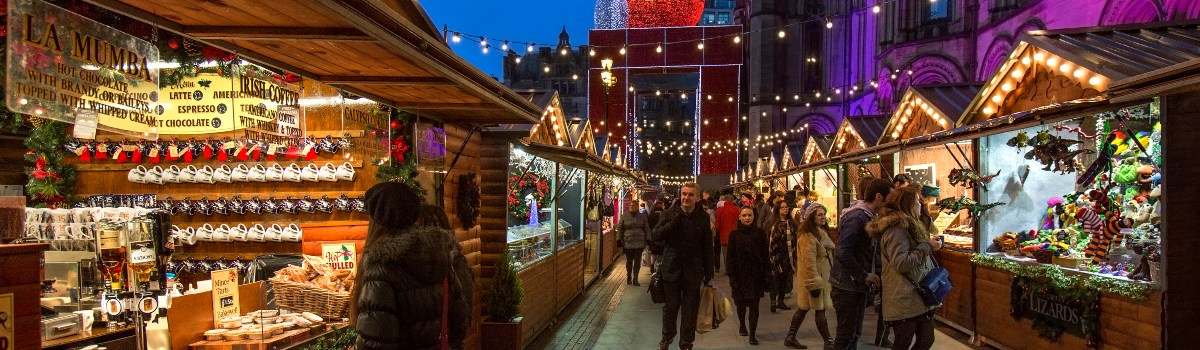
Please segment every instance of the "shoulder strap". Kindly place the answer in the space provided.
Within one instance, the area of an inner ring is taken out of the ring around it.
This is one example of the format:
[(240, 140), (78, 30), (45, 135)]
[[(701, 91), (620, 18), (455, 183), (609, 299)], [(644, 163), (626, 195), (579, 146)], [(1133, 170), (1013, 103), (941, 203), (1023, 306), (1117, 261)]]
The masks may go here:
[(449, 339), (449, 314), (451, 293), (450, 288), (450, 283), (449, 279), (455, 275), (455, 261), (453, 251), (451, 253), (450, 273), (444, 278), (442, 287), (443, 291), (441, 314), (441, 325), (439, 333), (439, 350), (450, 350)]

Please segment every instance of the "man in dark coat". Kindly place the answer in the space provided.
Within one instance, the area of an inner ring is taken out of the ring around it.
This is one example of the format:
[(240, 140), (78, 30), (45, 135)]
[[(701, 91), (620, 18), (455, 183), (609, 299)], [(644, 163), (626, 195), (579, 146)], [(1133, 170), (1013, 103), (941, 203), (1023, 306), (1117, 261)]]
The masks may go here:
[(351, 317), (357, 330), (356, 349), (438, 349), (440, 345), (443, 314), (443, 302), (448, 299), (449, 309), (445, 316), (448, 323), (448, 342), (451, 348), (460, 348), (471, 322), (470, 298), (473, 286), (473, 273), (452, 233), (442, 227), (415, 225), (420, 199), (403, 183), (387, 182), (375, 186), (366, 193), (367, 208), (371, 218), (368, 229), (367, 243), (362, 254), (353, 294)]
[(884, 179), (873, 179), (863, 187), (864, 199), (856, 202), (849, 208), (843, 211), (838, 227), (838, 238), (831, 276), (832, 291), (831, 296), (837, 316), (837, 326), (833, 349), (837, 350), (854, 349), (860, 336), (866, 306), (870, 296), (870, 287), (880, 285), (880, 277), (874, 271), (874, 259), (878, 259), (879, 254), (876, 248), (876, 244), (866, 231), (866, 225), (882, 207), (885, 199), (891, 192), (892, 182)]
[(660, 350), (668, 349), (677, 332), (677, 322), (681, 322), (678, 328), (680, 339), (679, 349), (691, 350), (695, 338), (701, 288), (704, 284), (711, 285), (714, 272), (713, 241), (712, 221), (709, 215), (698, 203), (700, 195), (696, 184), (684, 184), (680, 191), (680, 206), (670, 208), (665, 212), (658, 225), (651, 233), (652, 239), (662, 243), (665, 247), (660, 268), (666, 293), (666, 302), (664, 306), (662, 337), (659, 346)]

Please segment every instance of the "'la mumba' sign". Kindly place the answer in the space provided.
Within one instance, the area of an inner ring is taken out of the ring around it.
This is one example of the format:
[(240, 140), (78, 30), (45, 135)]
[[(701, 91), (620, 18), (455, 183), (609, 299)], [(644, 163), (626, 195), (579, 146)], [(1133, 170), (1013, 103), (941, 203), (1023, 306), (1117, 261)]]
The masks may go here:
[(156, 107), (159, 96), (159, 71), (149, 63), (159, 61), (159, 52), (153, 44), (39, 0), (9, 1), (8, 16), (8, 83), (7, 105), (15, 112), (73, 123), (77, 109), (97, 110), (100, 129), (130, 133), (148, 132), (157, 125)]

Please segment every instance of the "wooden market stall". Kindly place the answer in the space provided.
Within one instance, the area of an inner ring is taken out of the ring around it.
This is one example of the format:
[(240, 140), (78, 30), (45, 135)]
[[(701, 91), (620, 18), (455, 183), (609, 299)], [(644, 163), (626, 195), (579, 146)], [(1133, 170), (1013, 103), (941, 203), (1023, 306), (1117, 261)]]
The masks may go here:
[[(276, 106), (297, 107), (287, 112), (300, 118), (287, 123), (295, 130), (243, 130), (238, 126), (225, 133), (175, 133), (156, 142), (179, 143), (188, 138), (267, 138), (275, 142), (299, 144), (344, 138), (354, 145), (345, 152), (329, 152), (334, 146), (323, 147), (317, 156), (294, 162), (299, 166), (346, 163), (355, 175), (349, 181), (243, 183), (232, 187), (203, 184), (154, 185), (128, 182), (126, 176), (137, 164), (79, 163), (79, 195), (126, 195), (153, 193), (179, 201), (241, 196), (265, 203), (272, 196), (301, 198), (321, 207), (343, 195), (352, 200), (385, 176), (377, 173), (388, 158), (390, 130), (399, 128), (388, 123), (390, 110), (401, 110), (409, 134), (403, 136), (416, 154), (430, 146), (441, 146), (442, 153), (420, 153), (421, 162), (409, 174), (428, 191), (427, 201), (443, 206), (476, 277), (474, 321), (465, 344), (468, 349), (480, 348), (479, 324), (482, 299), (491, 276), (482, 267), (487, 258), (480, 226), (458, 216), (459, 184), (479, 174), (485, 154), (479, 125), (535, 123), (542, 110), (455, 55), (416, 1), (383, 2), (361, 1), (225, 1), (213, 6), (195, 6), (160, 0), (98, 0), (87, 2), (124, 23), (139, 21), (164, 32), (222, 50), (232, 57), (223, 68), (254, 65), (279, 74), (256, 77), (256, 84), (290, 98), (265, 107), (276, 117)], [(302, 242), (245, 242), (205, 243), (179, 248), (183, 258), (231, 260), (272, 253), (297, 253), (320, 254), (320, 243), (352, 241), (361, 251), (366, 225), (366, 214), (322, 208), (318, 211), (289, 216), (178, 216), (174, 221), (181, 226), (253, 224), (267, 222), (291, 222), (304, 231)], [(237, 163), (252, 168), (290, 162), (276, 159)], [(141, 143), (133, 134), (106, 134), (103, 127), (100, 136)], [(206, 157), (193, 164), (197, 169), (221, 164)], [(209, 84), (229, 83), (201, 75)], [(238, 70), (242, 78), (255, 78)]]

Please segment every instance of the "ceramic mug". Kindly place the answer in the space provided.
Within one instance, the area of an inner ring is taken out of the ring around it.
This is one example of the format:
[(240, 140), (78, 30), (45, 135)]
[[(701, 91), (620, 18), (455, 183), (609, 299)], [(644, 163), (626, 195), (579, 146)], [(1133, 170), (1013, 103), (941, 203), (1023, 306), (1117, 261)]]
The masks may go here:
[(267, 229), (263, 225), (259, 224), (255, 224), (254, 226), (249, 228), (247, 231), (246, 239), (249, 241), (264, 242)]
[(181, 169), (179, 176), (179, 182), (195, 183), (198, 182), (196, 177), (199, 169), (193, 165), (189, 165)]
[(277, 242), (281, 242), (284, 230), (279, 224), (274, 224), (266, 229), (264, 237), (265, 241)]
[(163, 178), (163, 169), (159, 166), (155, 166), (147, 170), (143, 178), (143, 183), (150, 184), (158, 184), (160, 185), (164, 183)]
[(251, 168), (248, 177), (249, 181), (258, 182), (267, 182), (267, 174), (268, 170), (262, 164), (258, 164)]
[(284, 173), (285, 169), (281, 164), (275, 163), (271, 167), (267, 169), (266, 176), (266, 181), (284, 181)]
[(194, 245), (198, 240), (198, 236), (197, 231), (194, 227), (189, 227), (182, 230), (181, 233), (181, 243), (185, 243), (188, 245)]
[(287, 181), (296, 182), (302, 182), (302, 173), (303, 171), (299, 165), (293, 163), (285, 169), (283, 175), (283, 179)]
[(296, 224), (292, 224), (285, 228), (281, 238), (283, 241), (292, 242), (300, 242), (302, 239), (302, 231), (300, 227)]
[(59, 223), (66, 224), (72, 222), (72, 216), (73, 212), (69, 209), (61, 208), (53, 209), (49, 211), (51, 223)]
[(213, 171), (213, 178), (214, 182), (233, 183), (232, 174), (232, 169), (227, 165), (222, 165)]
[(310, 163), (309, 165), (303, 168), (301, 174), (301, 178), (306, 181), (314, 182), (318, 182), (320, 178), (319, 174), (320, 170), (315, 164)]
[(250, 169), (244, 164), (240, 164), (232, 170), (232, 181), (239, 182), (245, 182), (249, 181)]
[(318, 170), (318, 177), (320, 181), (333, 182), (339, 180), (336, 176), (337, 168), (331, 163), (325, 163), (325, 165)]
[(84, 223), (73, 223), (69, 225), (69, 231), (68, 235), (73, 239), (78, 239), (82, 240), (89, 239), (94, 239), (94, 236), (92, 234), (92, 225)]
[(218, 242), (227, 242), (230, 240), (230, 236), (231, 228), (226, 224), (222, 224), (213, 230), (212, 236), (212, 240)]
[(245, 224), (239, 224), (233, 227), (229, 231), (229, 236), (230, 240), (235, 241), (243, 242), (247, 241), (248, 229)]
[(145, 183), (145, 177), (148, 170), (143, 165), (138, 165), (138, 166), (130, 170), (127, 176), (127, 180), (131, 182), (138, 183)]
[(197, 169), (194, 178), (194, 182), (199, 183), (203, 183), (212, 184), (215, 182), (214, 175), (214, 169), (209, 166), (205, 166), (202, 168)]
[(70, 210), (71, 221), (74, 223), (89, 223), (93, 221), (93, 216), (91, 208), (74, 208)]
[(165, 169), (162, 173), (161, 181), (164, 183), (177, 183), (181, 182), (181, 169), (176, 165), (172, 165)]
[(335, 173), (337, 179), (347, 181), (354, 181), (355, 173), (356, 172), (352, 164), (347, 162), (340, 165), (337, 169)]
[(200, 227), (195, 229), (195, 235), (198, 240), (203, 241), (212, 241), (213, 227), (209, 224), (205, 224)]

